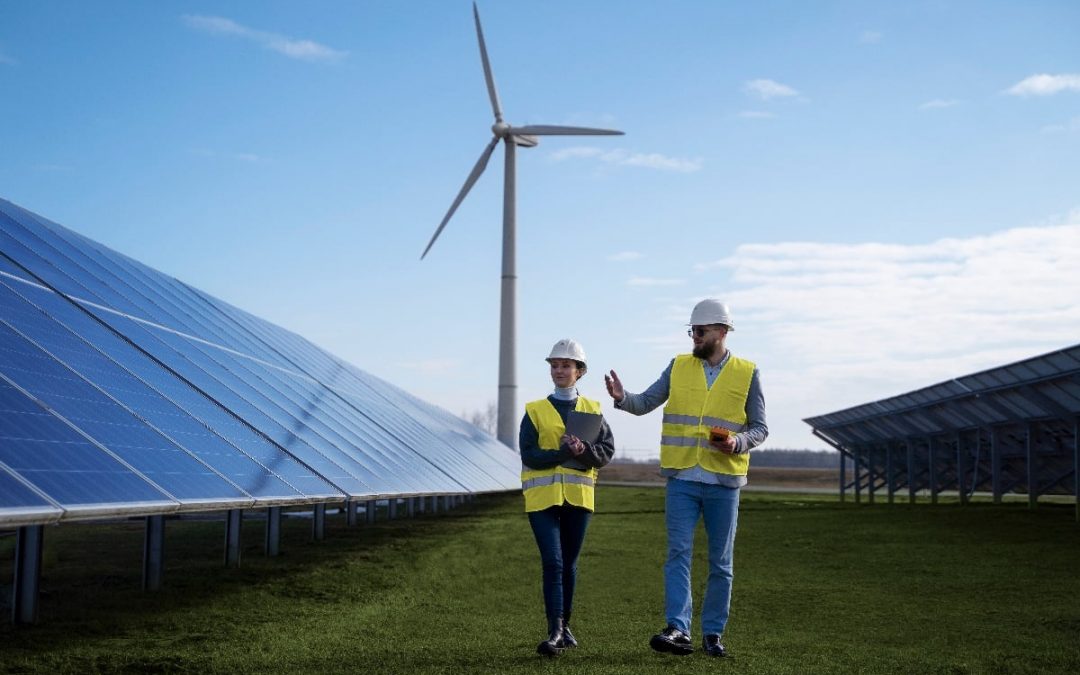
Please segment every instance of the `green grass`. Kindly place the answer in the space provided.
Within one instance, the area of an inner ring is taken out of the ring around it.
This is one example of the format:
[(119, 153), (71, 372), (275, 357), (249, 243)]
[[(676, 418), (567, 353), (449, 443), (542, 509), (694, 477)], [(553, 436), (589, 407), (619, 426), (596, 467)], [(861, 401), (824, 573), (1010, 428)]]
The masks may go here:
[[(1080, 672), (1080, 530), (1071, 507), (1049, 506), (1030, 511), (1023, 505), (841, 505), (831, 497), (743, 493), (732, 614), (725, 641), (734, 657), (720, 661), (696, 654), (683, 658), (653, 654), (647, 638), (662, 626), (663, 490), (603, 487), (581, 561), (573, 628), (584, 646), (552, 661), (533, 653), (544, 632), (538, 555), (518, 496), (487, 497), (443, 515), (347, 529), (339, 516), (328, 518), (326, 541), (311, 543), (309, 522), (286, 519), (280, 558), (261, 556), (261, 521), (245, 521), (243, 566), (232, 570), (222, 567), (223, 525), (219, 522), (167, 522), (165, 589), (144, 595), (140, 587), (142, 532), (140, 524), (47, 527), (41, 622), (32, 628), (0, 623), (0, 672), (321, 673), (548, 673), (698, 672), (765, 673), (1037, 673)], [(11, 579), (11, 539), (0, 540), (0, 573)], [(696, 599), (704, 583), (704, 545), (700, 539), (695, 564)]]

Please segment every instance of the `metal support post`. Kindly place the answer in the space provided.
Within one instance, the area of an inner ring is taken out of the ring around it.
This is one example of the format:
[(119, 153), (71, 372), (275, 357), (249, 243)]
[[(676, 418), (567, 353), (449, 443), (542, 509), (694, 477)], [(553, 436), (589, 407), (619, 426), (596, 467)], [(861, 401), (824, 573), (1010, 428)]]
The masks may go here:
[(1035, 424), (1029, 422), (1026, 426), (1025, 434), (1026, 448), (1027, 473), (1028, 491), (1028, 505), (1031, 510), (1037, 507), (1039, 475), (1036, 464), (1035, 447)]
[(346, 500), (344, 506), (346, 517), (346, 523), (348, 528), (356, 527), (358, 519), (357, 516), (357, 504), (351, 500)]
[(374, 524), (376, 521), (376, 511), (377, 501), (372, 499), (373, 500), (366, 500), (365, 505), (365, 520), (368, 525)]
[(859, 446), (852, 446), (853, 453), (852, 457), (854, 477), (855, 499), (856, 504), (862, 503), (862, 486), (861, 463), (861, 458)]
[(937, 461), (937, 440), (932, 436), (928, 438), (929, 476), (931, 500), (931, 504), (937, 504), (938, 498)]
[(326, 503), (315, 504), (313, 509), (312, 532), (312, 539), (315, 541), (321, 541), (325, 539), (325, 525)]
[(145, 518), (143, 574), (142, 589), (146, 591), (157, 591), (161, 588), (163, 577), (164, 515), (152, 515)]
[(894, 474), (895, 472), (893, 464), (893, 443), (889, 442), (886, 446), (886, 457), (885, 464), (887, 497), (887, 501), (890, 505), (894, 504), (895, 485)]
[(266, 557), (277, 557), (280, 553), (281, 523), (281, 507), (277, 506), (267, 507), (266, 517), (264, 549)]
[(877, 481), (877, 476), (874, 470), (874, 446), (868, 445), (865, 452), (864, 457), (866, 457), (866, 503), (874, 504), (874, 494)]
[(240, 566), (241, 552), (241, 539), (240, 535), (242, 520), (242, 510), (238, 509), (231, 509), (226, 512), (225, 545), (225, 556), (224, 563), (226, 567), (231, 567), (235, 568)]
[(398, 499), (395, 497), (391, 497), (388, 501), (388, 519), (393, 520), (397, 518), (397, 505)]
[(957, 432), (955, 437), (957, 456), (957, 463), (956, 467), (957, 477), (957, 486), (959, 498), (959, 503), (961, 506), (966, 505), (968, 501), (965, 481), (967, 461), (965, 456), (966, 452), (963, 441), (963, 433)]
[(908, 438), (905, 443), (907, 454), (907, 465), (908, 483), (909, 503), (913, 505), (916, 501), (916, 491), (915, 450), (915, 443)]
[(14, 572), (13, 599), (13, 620), (15, 624), (32, 624), (37, 622), (44, 531), (42, 525), (22, 526), (17, 530)]
[(415, 517), (416, 513), (416, 497), (410, 497), (406, 499), (407, 513), (407, 517), (411, 519)]
[(1000, 504), (1002, 500), (1002, 452), (999, 429), (991, 426), (990, 435), (991, 473), (991, 482), (993, 503)]
[(1073, 419), (1073, 439), (1074, 461), (1073, 471), (1074, 481), (1074, 493), (1076, 513), (1075, 512), (1076, 521), (1080, 523), (1080, 418)]
[(434, 495), (430, 497), (431, 501), (431, 513), (436, 516), (439, 512), (439, 497)]
[(839, 493), (840, 502), (843, 503), (846, 501), (846, 493), (847, 489), (846, 480), (846, 460), (847, 456), (845, 452), (841, 451), (840, 456)]

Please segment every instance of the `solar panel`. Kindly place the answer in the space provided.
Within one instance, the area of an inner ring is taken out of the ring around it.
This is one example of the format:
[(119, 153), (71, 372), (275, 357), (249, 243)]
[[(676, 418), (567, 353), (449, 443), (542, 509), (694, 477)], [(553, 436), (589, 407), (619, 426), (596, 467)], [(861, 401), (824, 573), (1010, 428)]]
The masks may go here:
[[(277, 499), (294, 500), (303, 493), (213, 432), (164, 395), (123, 367), (154, 366), (142, 354), (97, 324), (83, 324), (83, 330), (98, 330), (94, 344), (78, 337), (7, 285), (0, 282), (0, 305), (8, 322), (26, 336), (89, 381), (94, 382), (118, 403), (230, 480), (251, 496), (265, 500)], [(35, 294), (41, 304), (50, 304), (53, 312), (71, 319), (88, 319), (81, 311), (52, 293), (39, 289)], [(294, 478), (310, 477), (310, 472), (280, 451), (276, 465), (279, 470), (289, 467)], [(118, 363), (93, 346), (116, 342), (115, 349), (126, 352)], [(332, 488), (319, 479), (317, 487), (321, 496), (336, 494)], [(187, 394), (182, 399), (198, 395), (174, 386), (173, 393)], [(160, 383), (168, 379), (162, 375), (156, 379)]]
[[(65, 509), (124, 503), (156, 503), (163, 512), (175, 508), (175, 501), (145, 480), (128, 466), (51, 413), (40, 403), (18, 388), (0, 372), (0, 461), (6, 469), (35, 487)], [(20, 491), (15, 482), (12, 492), (4, 491), (0, 503), (5, 509), (10, 506), (24, 507), (34, 504), (24, 490)], [(0, 342), (0, 358), (10, 353), (6, 339)]]
[(65, 485), (62, 470), (25, 475), (29, 468), (0, 456), (0, 486), (13, 486), (0, 501), (0, 523), (17, 509), (39, 508), (41, 518), (55, 518), (56, 509), (88, 504), (123, 503), (134, 509), (223, 508), (262, 503), (298, 503), (339, 499), (506, 490), (518, 487), (518, 455), (468, 423), (334, 357), (294, 333), (264, 321), (13, 204), (0, 199), (0, 372), (8, 397), (40, 411), (35, 419), (22, 412), (4, 412), (5, 425), (37, 420), (42, 429), (19, 439), (13, 461), (35, 443), (60, 443), (75, 453), (65, 460), (92, 461), (83, 471), (109, 475), (100, 485), (109, 495), (78, 495), (76, 483)]
[[(489, 435), (444, 410), (420, 400), (326, 353), (300, 337), (207, 296), (207, 301), (214, 304), (279, 353), (287, 353), (294, 358), (297, 369), (310, 375), (333, 390), (355, 409), (362, 410), (382, 424), (393, 426), (397, 434), (414, 437), (417, 446), (431, 449), (431, 455), (445, 461), (440, 464), (446, 469), (470, 471), (470, 480), (484, 480), (484, 473), (494, 481), (494, 489), (516, 480), (520, 471), (520, 463), (516, 454), (509, 452)], [(407, 410), (410, 414), (402, 417), (401, 410)]]

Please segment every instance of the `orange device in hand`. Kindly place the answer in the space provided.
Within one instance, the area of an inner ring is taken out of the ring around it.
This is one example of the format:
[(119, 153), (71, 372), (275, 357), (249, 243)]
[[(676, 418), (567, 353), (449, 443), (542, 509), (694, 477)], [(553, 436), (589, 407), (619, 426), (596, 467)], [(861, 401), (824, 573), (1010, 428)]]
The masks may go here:
[(717, 443), (721, 443), (730, 436), (731, 432), (727, 428), (713, 426), (710, 430), (710, 441)]

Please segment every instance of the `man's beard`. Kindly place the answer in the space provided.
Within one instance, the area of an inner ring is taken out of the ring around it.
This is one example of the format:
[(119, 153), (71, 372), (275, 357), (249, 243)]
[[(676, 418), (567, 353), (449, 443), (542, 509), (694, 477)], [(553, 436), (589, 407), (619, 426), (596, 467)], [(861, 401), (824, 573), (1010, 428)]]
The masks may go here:
[(705, 342), (700, 345), (695, 345), (692, 352), (694, 356), (701, 359), (708, 360), (714, 356), (720, 348), (720, 344), (719, 341), (708, 341), (710, 342)]

